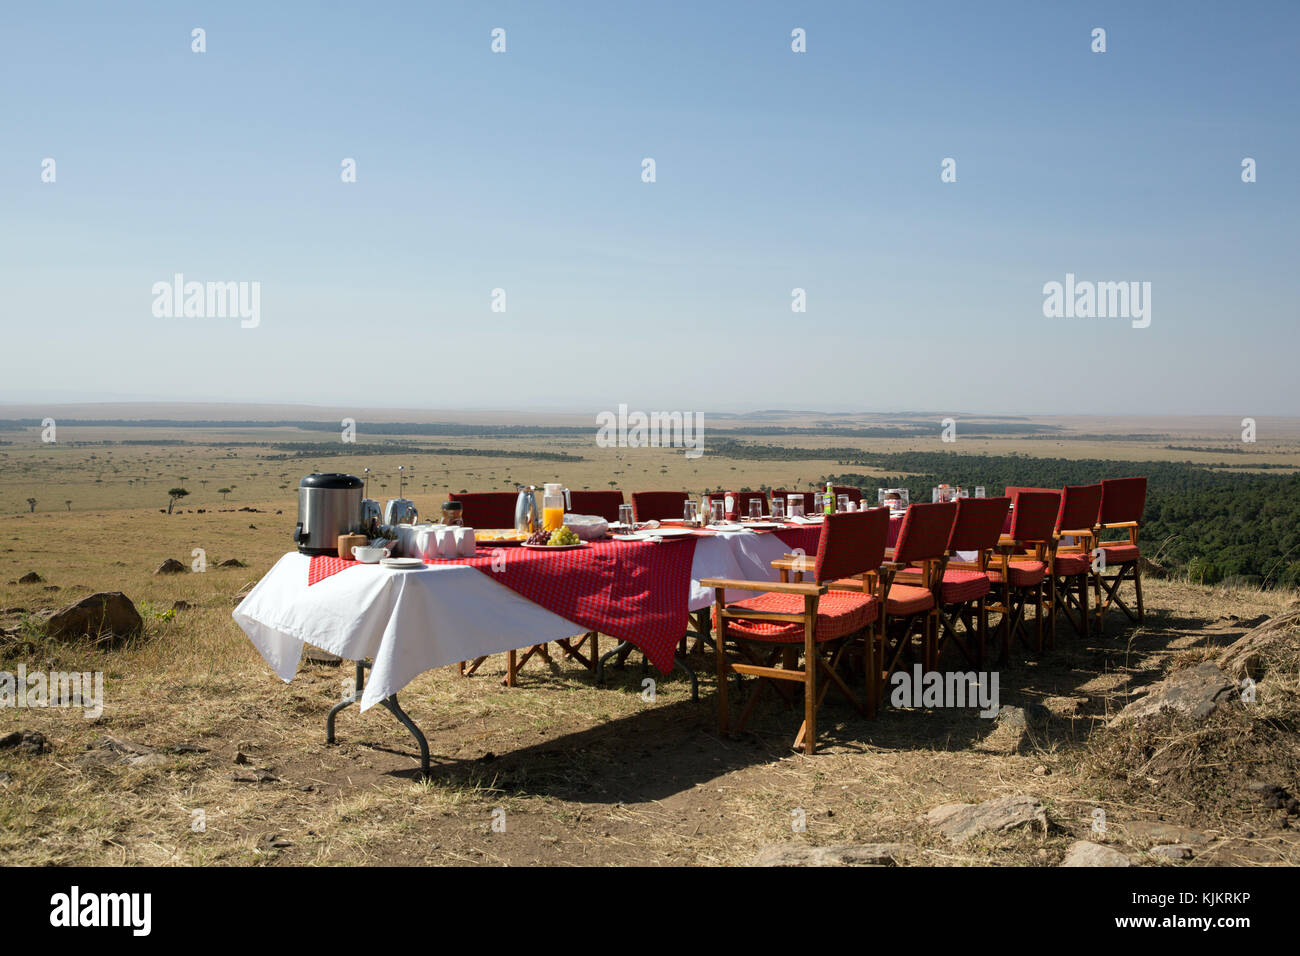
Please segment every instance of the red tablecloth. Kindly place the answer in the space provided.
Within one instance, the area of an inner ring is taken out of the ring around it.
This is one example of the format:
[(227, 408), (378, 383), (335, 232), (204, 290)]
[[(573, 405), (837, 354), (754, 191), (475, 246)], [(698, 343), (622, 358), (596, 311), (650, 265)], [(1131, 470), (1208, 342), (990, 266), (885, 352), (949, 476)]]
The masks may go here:
[[(474, 558), (426, 560), (426, 564), (462, 564), (474, 567), (542, 607), (581, 626), (635, 644), (662, 673), (672, 669), (675, 647), (687, 629), (691, 568), (695, 547), (694, 537), (661, 544), (611, 541), (590, 543), (587, 547), (566, 551), (545, 551), (520, 547), (498, 548), (480, 547)], [(311, 585), (358, 562), (321, 555), (311, 560), (308, 578)]]

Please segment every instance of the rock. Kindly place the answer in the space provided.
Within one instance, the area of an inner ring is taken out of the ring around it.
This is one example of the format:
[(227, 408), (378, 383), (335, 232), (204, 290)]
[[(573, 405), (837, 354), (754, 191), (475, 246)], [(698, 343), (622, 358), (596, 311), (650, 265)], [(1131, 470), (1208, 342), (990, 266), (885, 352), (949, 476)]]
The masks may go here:
[(28, 730), (19, 730), (0, 738), (0, 750), (7, 749), (16, 749), (18, 753), (31, 756), (41, 754), (50, 749), (48, 741), (42, 733)]
[(251, 523), (248, 527), (249, 529), (256, 530), (256, 525), (252, 524)]
[(767, 867), (810, 866), (895, 866), (910, 858), (914, 852), (913, 848), (904, 844), (892, 843), (879, 843), (859, 845), (843, 844), (815, 848), (799, 842), (788, 841), (763, 848), (754, 859), (752, 865)]
[(73, 638), (87, 635), (98, 639), (105, 635), (115, 638), (126, 638), (140, 633), (143, 628), (143, 621), (132, 602), (120, 592), (98, 592), (53, 613), (46, 622), (46, 633), (55, 638)]
[(1179, 670), (1150, 687), (1144, 696), (1131, 702), (1110, 722), (1111, 727), (1127, 721), (1139, 721), (1153, 717), (1168, 709), (1195, 720), (1203, 720), (1219, 708), (1238, 698), (1238, 684), (1215, 663), (1207, 661), (1196, 666)]
[(184, 611), (189, 610), (193, 607), (186, 601), (182, 600), (178, 600), (173, 603), (171, 609), (174, 611)]
[(277, 834), (268, 834), (263, 837), (264, 844), (273, 849), (281, 849), (293, 846), (292, 842)]
[(1212, 838), (1208, 834), (1160, 821), (1129, 821), (1121, 825), (1132, 841), (1148, 844), (1207, 844)]
[(220, 562), (219, 567), (247, 568), (247, 564), (238, 559), (231, 558), (224, 561)]
[(1079, 841), (1070, 846), (1062, 863), (1061, 867), (1125, 867), (1132, 866), (1130, 859), (1124, 854), (1110, 847), (1086, 841)]
[(1182, 860), (1192, 858), (1193, 852), (1190, 846), (1183, 844), (1167, 844), (1154, 847), (1149, 852), (1154, 856), (1172, 860)]
[(167, 558), (153, 573), (156, 575), (166, 575), (171, 574), (184, 573), (187, 569), (185, 565), (179, 561), (173, 558)]
[(936, 828), (951, 842), (962, 842), (985, 833), (1003, 833), (1029, 825), (1041, 826), (1046, 834), (1048, 823), (1045, 809), (1037, 798), (1025, 794), (997, 798), (978, 804), (953, 803), (931, 809), (923, 818), (924, 823)]
[(1265, 658), (1268, 651), (1275, 645), (1285, 642), (1289, 643), (1294, 640), (1293, 628), (1300, 626), (1300, 608), (1289, 608), (1285, 612), (1275, 618), (1267, 618), (1220, 653), (1217, 662), (1220, 668), (1239, 682), (1246, 677), (1259, 681), (1265, 670)]
[(36, 572), (31, 571), (18, 578), (16, 583), (22, 584), (37, 583), (42, 583), (45, 579)]
[(57, 585), (48, 585), (44, 586), (42, 590), (49, 592), (56, 592), (62, 589)]
[(138, 744), (128, 739), (106, 735), (87, 747), (86, 752), (76, 761), (83, 766), (98, 766), (125, 765), (139, 768), (157, 766), (168, 763), (167, 756), (143, 745)]

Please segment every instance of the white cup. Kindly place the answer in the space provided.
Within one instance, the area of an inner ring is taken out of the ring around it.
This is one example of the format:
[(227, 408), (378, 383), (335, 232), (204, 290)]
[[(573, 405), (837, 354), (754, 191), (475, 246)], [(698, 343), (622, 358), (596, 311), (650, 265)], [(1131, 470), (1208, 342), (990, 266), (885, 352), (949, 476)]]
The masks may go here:
[(474, 529), (470, 527), (454, 527), (454, 533), (458, 555), (464, 557), (473, 557), (476, 553), (476, 542)]
[(455, 527), (441, 527), (435, 532), (437, 556), (441, 558), (454, 558), (458, 556), (458, 546)]
[(363, 563), (372, 564), (377, 563), (383, 558), (387, 557), (389, 552), (387, 548), (371, 546), (353, 546), (351, 550), (354, 558)]

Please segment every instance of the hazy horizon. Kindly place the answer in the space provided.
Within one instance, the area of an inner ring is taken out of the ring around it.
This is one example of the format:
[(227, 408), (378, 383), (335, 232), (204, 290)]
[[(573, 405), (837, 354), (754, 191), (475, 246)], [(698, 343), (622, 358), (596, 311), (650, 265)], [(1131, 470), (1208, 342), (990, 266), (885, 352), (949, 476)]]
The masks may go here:
[[(349, 7), (68, 3), (8, 10), (0, 41), (7, 138), (0, 156), (1, 256), (6, 264), (0, 403), (200, 402), (579, 413), (619, 407), (730, 412), (776, 408), (941, 415), (1284, 417), (1297, 415), (1295, 267), (1300, 190), (1289, 168), (1298, 143), (1293, 49), (1300, 13), (1295, 4), (1153, 4), (896, 6), (662, 3), (655, 8), (499, 3), (448, 9), (401, 3), (357, 14)], [(185, 282), (256, 284), (257, 317), (169, 317), (173, 296), (156, 291), (181, 275)], [(1104, 283), (1132, 283), (1132, 316), (1047, 318), (1047, 284), (1096, 283), (1099, 309)], [(800, 288), (808, 311), (791, 311)]]

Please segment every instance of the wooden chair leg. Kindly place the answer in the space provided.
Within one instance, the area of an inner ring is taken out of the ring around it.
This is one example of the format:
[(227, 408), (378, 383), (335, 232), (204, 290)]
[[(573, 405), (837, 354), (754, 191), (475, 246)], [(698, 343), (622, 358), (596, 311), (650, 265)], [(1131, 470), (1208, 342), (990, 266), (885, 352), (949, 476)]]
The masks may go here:
[(988, 623), (988, 615), (987, 602), (985, 598), (980, 598), (978, 602), (977, 621), (978, 669), (983, 669), (985, 660)]
[(725, 654), (725, 622), (723, 616), (723, 591), (719, 590), (716, 597), (715, 608), (716, 631), (714, 635), (717, 684), (719, 733), (726, 734), (728, 730), (728, 669)]
[(1137, 622), (1140, 624), (1144, 623), (1144, 609), (1141, 578), (1140, 561), (1134, 562), (1133, 569), (1137, 608)]
[(1086, 640), (1090, 634), (1088, 591), (1088, 578), (1086, 573), (1078, 577), (1080, 612), (1082, 620), (1082, 626), (1083, 636)]
[(515, 650), (509, 650), (507, 656), (508, 668), (506, 678), (506, 686), (511, 687), (516, 686), (517, 663)]
[(1043, 582), (1040, 581), (1036, 588), (1035, 644), (1035, 652), (1041, 654), (1043, 647), (1043, 627), (1044, 607)]
[(805, 656), (804, 660), (805, 682), (804, 754), (811, 756), (815, 753), (816, 743), (817, 677), (816, 657), (817, 651), (815, 639), (816, 621), (816, 598), (806, 597), (804, 632)]

